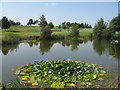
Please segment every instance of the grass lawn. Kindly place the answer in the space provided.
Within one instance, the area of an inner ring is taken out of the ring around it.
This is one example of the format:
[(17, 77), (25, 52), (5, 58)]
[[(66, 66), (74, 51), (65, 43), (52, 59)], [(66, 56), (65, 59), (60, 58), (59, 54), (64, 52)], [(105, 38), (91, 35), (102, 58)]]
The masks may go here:
[(93, 35), (93, 29), (80, 29), (80, 36), (90, 36), (92, 32)]
[[(8, 30), (7, 28), (7, 32), (1, 29), (0, 30), (1, 31), (0, 34), (0, 39), (3, 38), (5, 38), (11, 34), (13, 34), (17, 35), (22, 38), (26, 38), (32, 36), (40, 36), (40, 32), (41, 28), (38, 26), (20, 26), (14, 25), (16, 26), (11, 26)], [(61, 32), (59, 31), (53, 31), (52, 35), (55, 35), (61, 37), (67, 36), (69, 34), (68, 29), (60, 29), (57, 27), (56, 27), (51, 30), (61, 30)], [(93, 29), (80, 29), (80, 36), (90, 36), (91, 33), (93, 33)]]

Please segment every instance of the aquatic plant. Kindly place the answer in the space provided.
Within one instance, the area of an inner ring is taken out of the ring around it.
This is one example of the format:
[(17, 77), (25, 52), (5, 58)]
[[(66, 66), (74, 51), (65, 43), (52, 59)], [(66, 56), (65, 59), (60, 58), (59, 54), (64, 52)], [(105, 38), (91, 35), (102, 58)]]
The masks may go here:
[(77, 82), (81, 83), (86, 82), (87, 85), (92, 85), (92, 83), (86, 81), (94, 80), (97, 79), (98, 76), (106, 74), (105, 73), (105, 71), (101, 69), (103, 67), (97, 67), (97, 65), (96, 64), (92, 64), (85, 62), (78, 61), (74, 60), (66, 59), (67, 60), (63, 60), (47, 61), (36, 61), (32, 64), (28, 64), (28, 65), (21, 66), (19, 70), (16, 70), (15, 74), (19, 75), (20, 76), (21, 76), (20, 80), (24, 83), (28, 83), (28, 82), (32, 84), (34, 86), (39, 86), (39, 82), (44, 82), (50, 84), (50, 87), (57, 88), (64, 88), (66, 85), (69, 86), (75, 87)]

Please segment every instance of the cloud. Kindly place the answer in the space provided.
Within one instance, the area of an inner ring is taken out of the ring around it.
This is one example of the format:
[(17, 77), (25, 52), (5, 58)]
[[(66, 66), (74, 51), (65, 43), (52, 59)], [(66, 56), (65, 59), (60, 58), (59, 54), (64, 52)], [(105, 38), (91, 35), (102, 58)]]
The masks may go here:
[(50, 3), (45, 3), (45, 6), (57, 6), (57, 3), (52, 3), (48, 2)]

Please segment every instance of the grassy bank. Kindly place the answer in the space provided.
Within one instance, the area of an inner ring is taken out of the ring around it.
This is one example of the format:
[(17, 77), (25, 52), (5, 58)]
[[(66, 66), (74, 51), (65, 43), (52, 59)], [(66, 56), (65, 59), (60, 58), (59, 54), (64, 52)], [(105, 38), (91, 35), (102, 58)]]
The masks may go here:
[[(17, 35), (15, 36), (19, 36), (19, 38), (24, 38), (22, 39), (27, 38), (34, 36), (40, 36), (40, 32), (41, 28), (38, 26), (11, 26), (11, 28), (7, 29), (7, 32), (1, 29), (0, 30), (1, 31), (3, 32), (0, 32), (0, 38), (6, 39), (7, 38), (12, 34)], [(67, 29), (60, 29), (56, 27), (52, 29), (53, 33), (52, 32), (52, 36), (55, 36), (61, 38), (59, 37), (64, 37), (68, 35), (69, 35), (69, 33)], [(80, 29), (80, 36), (90, 36), (91, 34), (92, 32), (93, 34), (93, 29)], [(60, 31), (55, 31), (57, 30), (62, 30)]]

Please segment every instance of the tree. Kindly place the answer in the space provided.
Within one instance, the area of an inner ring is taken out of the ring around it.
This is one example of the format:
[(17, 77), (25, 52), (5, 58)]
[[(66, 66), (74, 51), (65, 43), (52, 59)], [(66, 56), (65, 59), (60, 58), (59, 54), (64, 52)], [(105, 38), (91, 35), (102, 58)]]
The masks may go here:
[(48, 26), (42, 27), (41, 28), (41, 38), (44, 39), (50, 39), (51, 38), (51, 34), (52, 32), (50, 26), (46, 25)]
[(34, 23), (33, 20), (34, 19), (29, 19), (28, 23), (26, 24), (28, 25), (32, 25)]
[(15, 25), (21, 25), (21, 23), (20, 22), (16, 22)]
[(94, 27), (94, 35), (98, 38), (103, 37), (103, 34), (107, 28), (107, 26), (103, 19), (101, 18)]
[(55, 27), (54, 26), (52, 22), (50, 22), (49, 25), (51, 29)]
[(92, 28), (91, 24), (90, 26), (89, 24), (88, 28)]
[(88, 24), (86, 22), (84, 25), (84, 28), (88, 28)]
[(33, 24), (34, 22), (34, 24), (38, 24), (38, 20), (34, 20)]
[(40, 27), (44, 27), (44, 26), (48, 25), (48, 24), (44, 15), (41, 15), (40, 18), (40, 24), (39, 22)]
[(120, 31), (120, 13), (117, 17), (113, 18), (110, 22), (110, 27), (109, 25), (110, 30), (112, 30), (115, 35), (116, 30), (117, 31)]
[(74, 24), (73, 24), (70, 29), (70, 36), (79, 36), (79, 32), (78, 25)]
[(61, 28), (61, 25), (59, 25), (58, 28)]
[(2, 29), (5, 29), (6, 32), (6, 29), (10, 28), (10, 24), (7, 18), (4, 16), (2, 19)]
[(84, 24), (82, 22), (80, 26), (82, 27), (80, 28), (84, 28)]
[(66, 25), (67, 30), (68, 28), (68, 33), (71, 25), (70, 22), (67, 22)]
[(62, 24), (62, 28), (66, 29), (66, 22), (63, 22)]
[(9, 20), (10, 24), (11, 25), (15, 25), (16, 24), (13, 20)]

